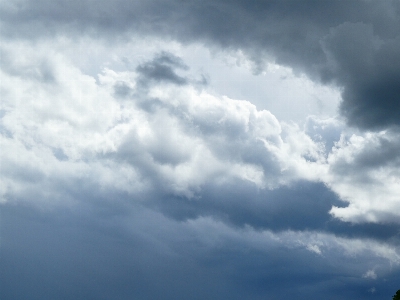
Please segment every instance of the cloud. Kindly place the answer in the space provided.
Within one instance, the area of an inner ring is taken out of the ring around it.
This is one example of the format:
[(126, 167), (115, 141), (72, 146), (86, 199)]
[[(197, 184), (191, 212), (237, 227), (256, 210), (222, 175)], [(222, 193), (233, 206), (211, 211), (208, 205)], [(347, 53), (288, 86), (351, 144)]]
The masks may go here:
[(147, 62), (142, 65), (140, 65), (135, 69), (143, 78), (139, 79), (140, 84), (144, 85), (149, 83), (149, 81), (163, 82), (164, 81), (173, 83), (178, 85), (182, 85), (187, 84), (187, 79), (184, 78), (176, 74), (174, 69), (180, 68), (184, 70), (188, 68), (179, 58), (167, 52), (161, 53), (150, 62)]
[(324, 38), (323, 43), (326, 52), (331, 61), (331, 69), (340, 84), (344, 86), (343, 97), (341, 112), (346, 118), (349, 124), (368, 129), (378, 129), (393, 125), (398, 125), (399, 115), (397, 114), (398, 106), (399, 88), (395, 83), (400, 76), (395, 58), (399, 44), (399, 37), (383, 38), (375, 34), (373, 24), (355, 23), (344, 23), (331, 30), (328, 36)]
[(345, 220), (356, 222), (397, 222), (398, 218), (397, 213), (399, 187), (398, 176), (398, 152), (397, 154), (398, 135), (397, 131), (387, 131), (378, 133), (368, 133), (361, 135), (354, 134), (347, 138), (342, 137), (341, 141), (337, 144), (337, 148), (331, 153), (328, 159), (330, 170), (327, 181), (330, 187), (344, 200), (351, 204), (345, 208), (339, 208), (335, 207), (330, 211), (334, 215)]
[[(26, 199), (30, 193), (42, 194), (40, 185), (49, 186), (48, 195), (37, 197), (45, 201), (68, 203), (72, 198), (64, 188), (59, 191), (59, 186), (70, 186), (83, 178), (84, 189), (98, 185), (104, 190), (121, 190), (129, 193), (135, 198), (147, 198), (149, 205), (172, 217), (179, 219), (195, 218), (204, 214), (223, 219), (236, 226), (250, 225), (256, 228), (277, 230), (296, 229), (317, 229), (344, 235), (396, 238), (396, 221), (397, 201), (396, 164), (397, 135), (395, 131), (339, 139), (343, 124), (334, 119), (320, 119), (315, 116), (309, 117), (304, 130), (295, 124), (279, 122), (271, 112), (257, 109), (251, 102), (210, 94), (204, 87), (199, 89), (183, 60), (167, 52), (161, 52), (129, 70), (115, 71), (105, 68), (97, 79), (84, 74), (64, 57), (45, 48), (25, 53), (26, 47), (12, 53), (6, 45), (4, 51), (9, 57), (10, 64), (15, 64), (18, 56), (29, 57), (24, 61), (19, 61), (21, 72), (9, 72), (7, 66), (2, 74), (3, 89), (8, 96), (2, 105), (5, 113), (1, 120), (4, 134), (2, 145), (9, 150), (3, 154), (3, 178), (2, 189), (3, 201), (14, 199)], [(53, 82), (28, 76), (24, 70), (40, 65), (44, 61), (52, 65)], [(169, 77), (148, 75), (142, 68), (157, 68), (161, 65), (167, 67), (173, 79), (179, 70), (187, 73), (179, 76), (187, 81), (182, 85)], [(332, 221), (329, 212), (335, 217), (346, 221), (390, 223), (386, 225), (347, 226)], [(19, 105), (21, 99), (26, 99), (24, 105)]]
[(310, 251), (320, 255), (322, 253), (318, 245), (309, 244), (308, 246), (307, 244), (307, 249)]
[[(4, 114), (0, 123), (9, 136), (2, 136), (3, 144), (8, 150), (4, 155), (4, 178), (11, 178), (16, 170), (31, 169), (38, 175), (31, 175), (37, 180), (47, 180), (63, 168), (69, 169), (72, 176), (80, 176), (82, 170), (104, 169), (97, 179), (113, 182), (112, 175), (107, 173), (119, 165), (134, 177), (142, 177), (138, 184), (149, 184), (164, 188), (163, 192), (194, 197), (202, 185), (213, 179), (219, 181), (230, 180), (236, 178), (251, 182), (261, 188), (278, 186), (300, 178), (316, 177), (305, 169), (313, 167), (317, 173), (320, 168), (316, 162), (321, 158), (321, 148), (295, 126), (281, 125), (269, 111), (259, 111), (249, 102), (215, 96), (192, 86), (182, 86), (175, 81), (147, 75), (140, 67), (174, 63), (169, 67), (172, 73), (183, 65), (177, 58), (163, 52), (151, 61), (142, 64), (133, 72), (117, 72), (107, 69), (96, 79), (83, 73), (78, 69), (70, 65), (67, 59), (47, 49), (38, 49), (30, 56), (23, 47), (13, 53), (6, 46), (4, 50), (9, 56), (11, 64), (17, 61), (19, 56), (30, 57), (24, 62), (19, 62), (21, 73), (11, 72), (6, 67), (2, 74), (2, 90), (8, 97), (2, 102)], [(44, 61), (51, 62), (54, 81), (49, 84), (46, 79), (25, 76), (25, 71)], [(19, 190), (24, 187), (13, 187), (18, 180), (18, 176), (4, 187), (3, 194), (6, 199), (9, 192)], [(116, 87), (125, 86), (130, 90), (123, 100), (120, 95), (115, 95)], [(29, 159), (22, 160), (14, 156), (15, 152)], [(147, 85), (142, 82), (151, 82), (156, 78), (155, 84)], [(127, 185), (124, 189), (134, 191), (124, 179)]]
[[(16, 1), (2, 5), (1, 12), (3, 27), (3, 35), (33, 37), (45, 35), (80, 33), (104, 36), (108, 38), (125, 37), (130, 34), (147, 35), (177, 39), (183, 42), (202, 41), (219, 47), (241, 49), (258, 64), (258, 70), (262, 70), (265, 59), (273, 57), (278, 63), (290, 66), (299, 72), (305, 72), (312, 78), (328, 83), (336, 84), (343, 89), (341, 111), (349, 124), (361, 128), (374, 130), (398, 125), (398, 96), (399, 66), (397, 62), (399, 37), (396, 29), (399, 25), (398, 17), (399, 7), (398, 1), (388, 0), (376, 2), (370, 1), (354, 1), (343, 3), (332, 2), (322, 4), (317, 1), (269, 1), (265, 4), (255, 0), (251, 3), (240, 1), (192, 1), (182, 5), (176, 1), (150, 1), (133, 3), (123, 0), (111, 3), (102, 2), (94, 5), (89, 1), (66, 1), (60, 0), (56, 2), (41, 1), (34, 4), (29, 1)], [(172, 79), (181, 84), (185, 81), (173, 75), (165, 65), (141, 66), (149, 75)], [(43, 27), (44, 20), (53, 26)]]
[(373, 280), (377, 279), (377, 276), (374, 270), (369, 270), (361, 277), (369, 279), (373, 279)]
[[(2, 205), (2, 256), (0, 274), (2, 281), (2, 295), (6, 300), (31, 294), (33, 298), (54, 298), (62, 294), (74, 298), (94, 296), (109, 298), (116, 297), (123, 299), (154, 297), (160, 296), (164, 299), (171, 299), (191, 297), (201, 299), (207, 296), (228, 297), (234, 299), (262, 299), (268, 297), (279, 298), (282, 294), (308, 300), (313, 295), (331, 293), (342, 299), (367, 298), (370, 281), (360, 277), (366, 266), (359, 261), (367, 262), (368, 268), (378, 267), (381, 274), (390, 280), (385, 282), (375, 281), (376, 299), (391, 293), (396, 287), (398, 274), (392, 271), (399, 261), (394, 250), (381, 243), (358, 240), (338, 239), (330, 235), (291, 231), (275, 234), (268, 231), (257, 232), (249, 228), (238, 230), (210, 218), (200, 218), (184, 222), (174, 221), (134, 203), (119, 211), (109, 211), (113, 206), (100, 206), (94, 196), (92, 206), (80, 206), (79, 210), (56, 209), (48, 212), (24, 205)], [(307, 249), (308, 244), (319, 245), (324, 255), (316, 255)], [(338, 274), (352, 278), (352, 288), (348, 287), (345, 280), (336, 281)]]

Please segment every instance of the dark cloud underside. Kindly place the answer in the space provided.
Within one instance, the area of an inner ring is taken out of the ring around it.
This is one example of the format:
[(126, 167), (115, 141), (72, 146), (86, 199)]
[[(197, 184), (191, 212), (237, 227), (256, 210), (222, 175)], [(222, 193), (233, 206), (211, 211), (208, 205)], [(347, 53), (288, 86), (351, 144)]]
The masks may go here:
[[(27, 207), (11, 205), (2, 207), (1, 221), (2, 233), (2, 248), (0, 264), (1, 291), (2, 299), (26, 298), (28, 294), (30, 299), (164, 299), (194, 299), (217, 298), (242, 299), (280, 299), (284, 297), (294, 297), (298, 299), (309, 299), (319, 295), (330, 295), (330, 299), (385, 299), (396, 289), (395, 273), (388, 279), (375, 281), (376, 293), (368, 293), (371, 283), (358, 276), (364, 271), (352, 257), (344, 257), (332, 252), (329, 260), (301, 248), (289, 249), (272, 243), (265, 249), (250, 248), (239, 240), (228, 236), (219, 236), (218, 247), (208, 245), (208, 236), (202, 236), (192, 240), (199, 232), (186, 229), (184, 223), (178, 227), (170, 221), (138, 207), (134, 208), (135, 213), (130, 215), (131, 229), (127, 232), (116, 219), (106, 217), (99, 223), (99, 216), (87, 210), (76, 213), (65, 211), (54, 211), (50, 214)], [(148, 224), (148, 218), (158, 218), (157, 224)], [(371, 265), (380, 263), (379, 259), (373, 258)], [(338, 273), (347, 278), (337, 278)]]
[(347, 205), (338, 199), (336, 195), (321, 183), (298, 182), (288, 187), (284, 187), (272, 190), (259, 190), (254, 184), (238, 181), (230, 184), (220, 185), (211, 183), (203, 187), (204, 192), (200, 193), (197, 199), (188, 200), (182, 197), (154, 197), (148, 201), (147, 205), (174, 219), (181, 221), (210, 216), (236, 227), (250, 226), (258, 230), (271, 230), (277, 232), (288, 230), (301, 231), (307, 230), (331, 233), (338, 236), (356, 238), (365, 238), (389, 242), (395, 245), (400, 245), (400, 238), (399, 234), (400, 228), (398, 224), (376, 224), (372, 223), (360, 224), (354, 224), (343, 222), (333, 218), (329, 213), (332, 206), (346, 207)]

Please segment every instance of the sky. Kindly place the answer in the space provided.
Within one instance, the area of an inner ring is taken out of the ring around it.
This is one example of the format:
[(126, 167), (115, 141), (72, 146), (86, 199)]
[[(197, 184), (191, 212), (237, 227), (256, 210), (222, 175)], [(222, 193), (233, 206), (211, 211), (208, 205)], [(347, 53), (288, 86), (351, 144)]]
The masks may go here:
[(154, 0), (140, 1), (118, 0), (0, 0), (0, 298), (5, 299), (320, 299), (390, 299), (400, 287), (400, 84), (400, 0), (350, 0), (346, 1), (292, 0)]

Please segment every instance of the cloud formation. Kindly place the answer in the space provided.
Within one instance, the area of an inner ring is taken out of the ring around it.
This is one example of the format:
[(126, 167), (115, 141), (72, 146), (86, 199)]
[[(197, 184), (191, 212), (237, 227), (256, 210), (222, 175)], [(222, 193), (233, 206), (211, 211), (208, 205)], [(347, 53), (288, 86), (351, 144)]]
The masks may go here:
[[(323, 82), (337, 85), (343, 89), (343, 100), (341, 111), (349, 124), (361, 128), (374, 130), (397, 125), (399, 117), (397, 116), (399, 92), (397, 83), (400, 77), (398, 61), (399, 37), (397, 29), (399, 25), (399, 2), (394, 0), (374, 1), (321, 2), (312, 0), (300, 2), (288, 0), (263, 2), (257, 1), (189, 1), (183, 5), (177, 1), (150, 1), (133, 3), (123, 0), (111, 3), (103, 2), (94, 5), (89, 1), (58, 1), (54, 2), (42, 1), (33, 3), (29, 1), (11, 2), (1, 7), (3, 34), (33, 37), (61, 32), (83, 32), (87, 34), (104, 34), (107, 38), (116, 33), (121, 37), (131, 34), (162, 36), (186, 42), (199, 40), (222, 47), (241, 49), (258, 64), (258, 70), (262, 70), (265, 54), (280, 62)], [(167, 69), (145, 69), (161, 76)], [(43, 28), (45, 21), (53, 25)]]
[[(302, 1), (146, 1), (36, 1), (19, 0), (1, 3), (1, 91), (0, 126), (1, 267), (1, 299), (30, 298), (36, 299), (57, 298), (62, 294), (69, 298), (172, 299), (220, 298), (243, 299), (320, 298), (329, 293), (335, 299), (383, 299), (397, 289), (399, 273), (399, 137), (397, 109), (399, 67), (396, 60), (398, 49), (398, 1)], [(342, 98), (339, 106), (335, 100), (339, 93)], [(301, 110), (295, 120), (293, 110)]]

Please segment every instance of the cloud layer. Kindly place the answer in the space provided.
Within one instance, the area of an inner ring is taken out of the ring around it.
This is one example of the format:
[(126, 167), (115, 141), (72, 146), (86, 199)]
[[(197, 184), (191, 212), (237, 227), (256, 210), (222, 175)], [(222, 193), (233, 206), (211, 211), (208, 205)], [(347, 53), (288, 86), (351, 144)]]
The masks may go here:
[[(399, 2), (394, 0), (376, 1), (348, 1), (344, 3), (333, 1), (327, 3), (318, 1), (269, 1), (265, 3), (258, 1), (191, 1), (182, 5), (176, 1), (151, 1), (132, 3), (122, 0), (113, 3), (101, 2), (94, 6), (91, 1), (59, 1), (55, 2), (41, 1), (33, 3), (29, 1), (12, 2), (2, 6), (3, 34), (33, 37), (61, 32), (69, 32), (110, 36), (116, 33), (122, 38), (130, 34), (146, 34), (171, 38), (186, 42), (199, 40), (221, 47), (241, 49), (258, 64), (257, 70), (262, 70), (265, 55), (274, 58), (278, 63), (288, 65), (326, 83), (331, 83), (343, 88), (343, 100), (341, 111), (349, 124), (366, 129), (379, 129), (389, 126), (398, 126), (398, 96), (399, 66), (397, 60), (399, 45), (399, 35), (397, 29), (399, 25)], [(46, 23), (53, 25), (44, 27)]]

